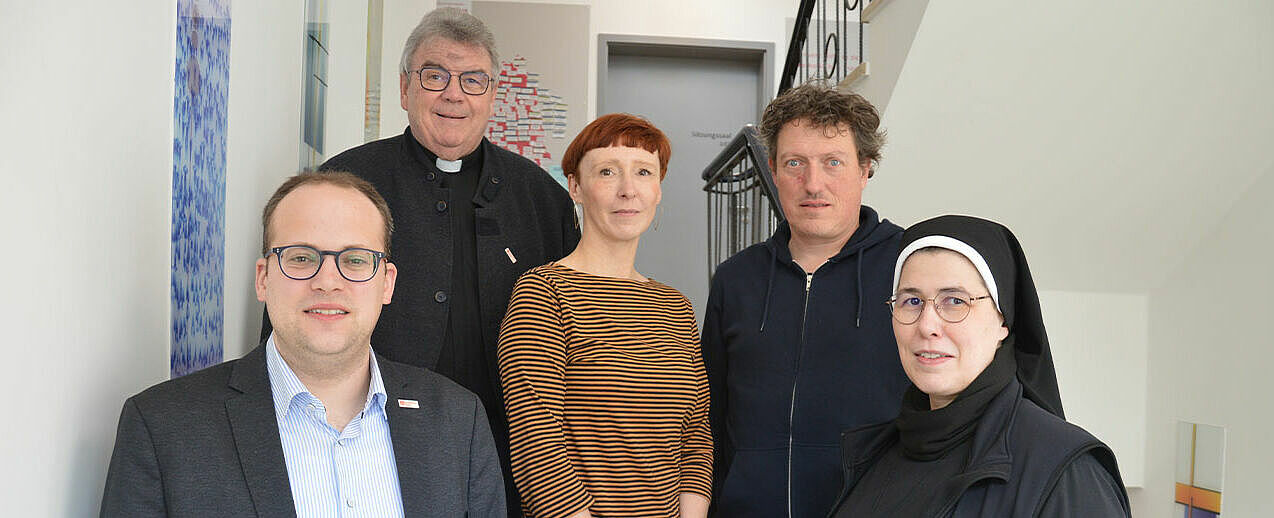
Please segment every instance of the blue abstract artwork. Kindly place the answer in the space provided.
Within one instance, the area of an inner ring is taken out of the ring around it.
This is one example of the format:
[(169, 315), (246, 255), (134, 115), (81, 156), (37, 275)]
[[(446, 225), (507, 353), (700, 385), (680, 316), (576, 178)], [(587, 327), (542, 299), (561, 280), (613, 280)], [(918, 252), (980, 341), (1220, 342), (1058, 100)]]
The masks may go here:
[(171, 324), (170, 375), (176, 377), (222, 362), (223, 357), (223, 289), (227, 112), (231, 26), (230, 0), (177, 0), (172, 191)]

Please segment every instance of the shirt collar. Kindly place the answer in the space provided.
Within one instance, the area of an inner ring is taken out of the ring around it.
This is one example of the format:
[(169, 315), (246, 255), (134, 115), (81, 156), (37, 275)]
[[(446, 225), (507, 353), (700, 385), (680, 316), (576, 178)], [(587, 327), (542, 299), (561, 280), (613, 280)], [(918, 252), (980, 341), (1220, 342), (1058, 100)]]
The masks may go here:
[(368, 394), (364, 409), (365, 412), (374, 406), (378, 407), (380, 414), (383, 418), (387, 419), (384, 408), (387, 400), (387, 395), (383, 380), (378, 365), (377, 359), (375, 353), (369, 351), (370, 361), (371, 376)]
[[(407, 146), (414, 158), (428, 170), (443, 172), (437, 165), (438, 155), (421, 144), (414, 136), (409, 125), (405, 131), (404, 136)], [(484, 136), (475, 149), (460, 159), (462, 163), (460, 172), (448, 172), (448, 174), (469, 174), (480, 175), (484, 160), (484, 148), (487, 140)]]
[[(313, 396), (278, 353), (273, 333), (266, 342), (267, 368), (271, 387), (276, 416), (281, 419), (286, 417), (293, 401), (300, 395)], [(379, 409), (381, 417), (387, 419), (384, 409), (387, 396), (375, 354), (369, 351), (371, 376), (363, 412), (375, 406)]]

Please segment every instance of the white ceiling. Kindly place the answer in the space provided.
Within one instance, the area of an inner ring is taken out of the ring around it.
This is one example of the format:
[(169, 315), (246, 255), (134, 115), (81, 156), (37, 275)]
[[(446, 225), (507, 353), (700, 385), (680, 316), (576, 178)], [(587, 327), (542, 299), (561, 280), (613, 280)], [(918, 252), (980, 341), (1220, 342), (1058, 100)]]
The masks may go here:
[(903, 226), (936, 214), (954, 212), (998, 219), (1013, 229), (1023, 243), (1041, 289), (1142, 293), (1161, 285), (1183, 254), (1214, 228), (1246, 188), (1274, 169), (1274, 1), (1203, 3), (1178, 0), (1084, 3), (983, 0), (975, 2), (929, 2), (888, 103), (883, 122), (891, 137), (878, 175), (871, 181), (864, 201)]

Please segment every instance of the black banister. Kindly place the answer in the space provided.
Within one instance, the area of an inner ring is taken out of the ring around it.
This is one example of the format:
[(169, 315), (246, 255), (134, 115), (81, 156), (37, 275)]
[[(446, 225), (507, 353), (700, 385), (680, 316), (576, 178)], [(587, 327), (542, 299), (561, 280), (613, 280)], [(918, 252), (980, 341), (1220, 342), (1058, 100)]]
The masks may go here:
[(708, 257), (708, 272), (710, 278), (718, 264), (744, 248), (767, 238), (784, 218), (769, 165), (769, 160), (765, 145), (761, 142), (755, 125), (745, 125), (701, 174), (706, 183), (703, 189), (707, 195)]
[[(760, 186), (769, 200), (771, 209), (780, 221), (785, 219), (781, 206), (777, 200), (777, 191), (769, 165), (768, 152), (764, 143), (760, 141), (758, 130), (754, 125), (749, 124), (744, 126), (702, 173), (702, 177), (706, 184), (703, 190), (710, 192), (713, 186), (723, 181), (737, 181), (746, 179), (752, 175), (757, 175)], [(728, 180), (723, 178), (744, 159), (751, 163), (743, 175), (738, 175)]]
[[(703, 171), (708, 210), (708, 256), (710, 278), (718, 264), (744, 248), (767, 239), (784, 219), (765, 144), (760, 140), (756, 126), (746, 125), (721, 151)], [(778, 90), (779, 95), (799, 82), (814, 80), (838, 83), (859, 64), (851, 59), (847, 48), (852, 40), (849, 30), (857, 29), (859, 61), (863, 53), (863, 26), (860, 15), (857, 22), (850, 21), (851, 13), (860, 14), (867, 0), (800, 0)], [(816, 55), (806, 53), (807, 48), (817, 49)], [(810, 31), (815, 20), (818, 24), (817, 31)], [(817, 7), (819, 19), (814, 18)]]
[[(781, 93), (801, 82), (813, 80), (827, 80), (835, 84), (849, 74), (858, 64), (850, 59), (848, 48), (853, 40), (857, 39), (858, 57), (861, 62), (864, 51), (864, 31), (861, 13), (868, 1), (864, 0), (800, 0), (777, 94)], [(816, 56), (809, 56), (806, 51), (810, 48), (816, 49)], [(858, 21), (850, 21), (851, 13), (857, 13)], [(810, 28), (816, 21), (817, 29)], [(804, 61), (807, 57), (812, 58), (811, 62)], [(857, 35), (849, 34), (852, 29)], [(814, 18), (817, 10), (818, 18)]]
[(802, 60), (802, 51), (806, 42), (810, 22), (816, 2), (816, 0), (801, 0), (794, 24), (792, 38), (789, 45), (778, 92), (780, 94), (793, 86), (794, 81)]

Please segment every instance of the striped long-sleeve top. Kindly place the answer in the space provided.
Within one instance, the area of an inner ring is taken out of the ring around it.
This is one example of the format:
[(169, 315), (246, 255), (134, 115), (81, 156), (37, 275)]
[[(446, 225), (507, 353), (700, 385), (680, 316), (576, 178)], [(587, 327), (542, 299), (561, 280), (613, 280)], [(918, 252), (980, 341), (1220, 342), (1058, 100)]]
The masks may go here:
[(708, 420), (708, 387), (693, 310), (684, 295), (662, 283), (596, 276), (551, 263), (528, 271), (516, 282), (499, 338), (498, 365), (509, 423), (513, 475), (526, 515), (535, 518), (565, 517), (587, 508), (594, 517), (678, 517), (680, 493), (690, 493), (710, 497), (712, 444)]

